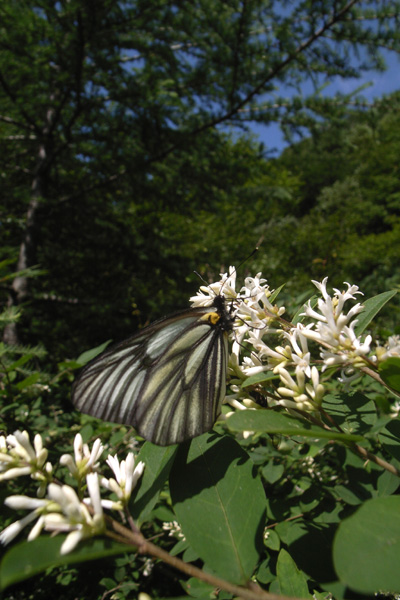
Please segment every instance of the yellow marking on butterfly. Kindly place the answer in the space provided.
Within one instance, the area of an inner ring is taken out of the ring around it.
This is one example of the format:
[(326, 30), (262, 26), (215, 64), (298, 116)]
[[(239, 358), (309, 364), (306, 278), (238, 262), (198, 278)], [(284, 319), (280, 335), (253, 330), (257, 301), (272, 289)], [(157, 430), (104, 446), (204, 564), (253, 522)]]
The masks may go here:
[(220, 321), (221, 317), (217, 312), (209, 312), (202, 316), (200, 319), (208, 322), (213, 325), (218, 325), (216, 324)]

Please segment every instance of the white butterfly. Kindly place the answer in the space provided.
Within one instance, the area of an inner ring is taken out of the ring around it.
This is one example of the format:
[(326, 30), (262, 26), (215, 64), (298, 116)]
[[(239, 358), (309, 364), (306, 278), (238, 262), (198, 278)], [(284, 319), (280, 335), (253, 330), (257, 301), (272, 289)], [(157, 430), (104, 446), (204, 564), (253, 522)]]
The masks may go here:
[(183, 442), (210, 430), (217, 419), (226, 390), (226, 378), (228, 362), (228, 333), (232, 330), (234, 317), (226, 308), (224, 295), (216, 295), (212, 306), (192, 308), (158, 320), (130, 338), (113, 346), (85, 366), (73, 387), (72, 400), (78, 410), (104, 420), (134, 426), (139, 434), (149, 441), (162, 446)]

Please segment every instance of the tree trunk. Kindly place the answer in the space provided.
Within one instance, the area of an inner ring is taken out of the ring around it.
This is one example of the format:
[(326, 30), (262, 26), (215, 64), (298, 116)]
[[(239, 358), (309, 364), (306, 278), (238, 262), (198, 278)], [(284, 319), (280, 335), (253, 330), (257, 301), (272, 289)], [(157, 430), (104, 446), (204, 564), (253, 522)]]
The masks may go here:
[[(53, 108), (49, 108), (46, 115), (46, 123), (42, 130), (41, 141), (39, 145), (37, 162), (34, 176), (31, 188), (31, 198), (28, 206), (24, 236), (20, 247), (19, 256), (16, 267), (17, 272), (23, 271), (36, 264), (37, 258), (38, 214), (41, 201), (45, 197), (51, 161), (52, 134), (51, 133), (55, 112)], [(29, 292), (29, 276), (23, 273), (13, 280), (7, 303), (9, 307), (21, 305), (28, 298)], [(16, 323), (11, 323), (5, 326), (3, 334), (3, 341), (8, 344), (16, 345), (20, 342)]]

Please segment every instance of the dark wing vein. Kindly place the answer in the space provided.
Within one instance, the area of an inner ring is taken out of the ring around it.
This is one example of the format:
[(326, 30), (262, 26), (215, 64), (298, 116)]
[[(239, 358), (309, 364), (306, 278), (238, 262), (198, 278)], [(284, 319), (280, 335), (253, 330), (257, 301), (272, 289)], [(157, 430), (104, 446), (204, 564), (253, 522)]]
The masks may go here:
[[(225, 388), (227, 357), (224, 335), (218, 328), (211, 331), (208, 325), (202, 324), (204, 332), (192, 349), (179, 352), (173, 357), (168, 353), (163, 359), (163, 365), (158, 365), (154, 373), (150, 369), (147, 373), (135, 421), (135, 426), (140, 434), (160, 445), (175, 443), (194, 437), (211, 429), (220, 411), (220, 406), (225, 394)], [(170, 354), (174, 353), (173, 347)]]
[(73, 388), (73, 402), (78, 409), (101, 419), (133, 425), (144, 438), (160, 445), (168, 445), (189, 439), (211, 429), (220, 411), (220, 406), (224, 396), (227, 364), (227, 336), (219, 327), (198, 318), (207, 313), (208, 309), (193, 309), (159, 321), (132, 337), (109, 349), (85, 367)]

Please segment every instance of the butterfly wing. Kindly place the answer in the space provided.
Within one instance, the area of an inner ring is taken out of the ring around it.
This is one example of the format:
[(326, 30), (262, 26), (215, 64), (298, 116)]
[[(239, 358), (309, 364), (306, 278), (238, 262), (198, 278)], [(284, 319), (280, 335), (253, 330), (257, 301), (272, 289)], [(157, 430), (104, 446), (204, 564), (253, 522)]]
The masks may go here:
[(227, 334), (218, 319), (214, 321), (206, 317), (211, 314), (210, 309), (202, 308), (182, 312), (154, 323), (138, 334), (120, 343), (106, 351), (87, 365), (74, 385), (72, 399), (77, 409), (101, 419), (131, 425), (147, 440), (162, 446), (178, 443), (197, 436), (211, 429), (220, 411), (221, 404), (225, 395), (228, 354)]

